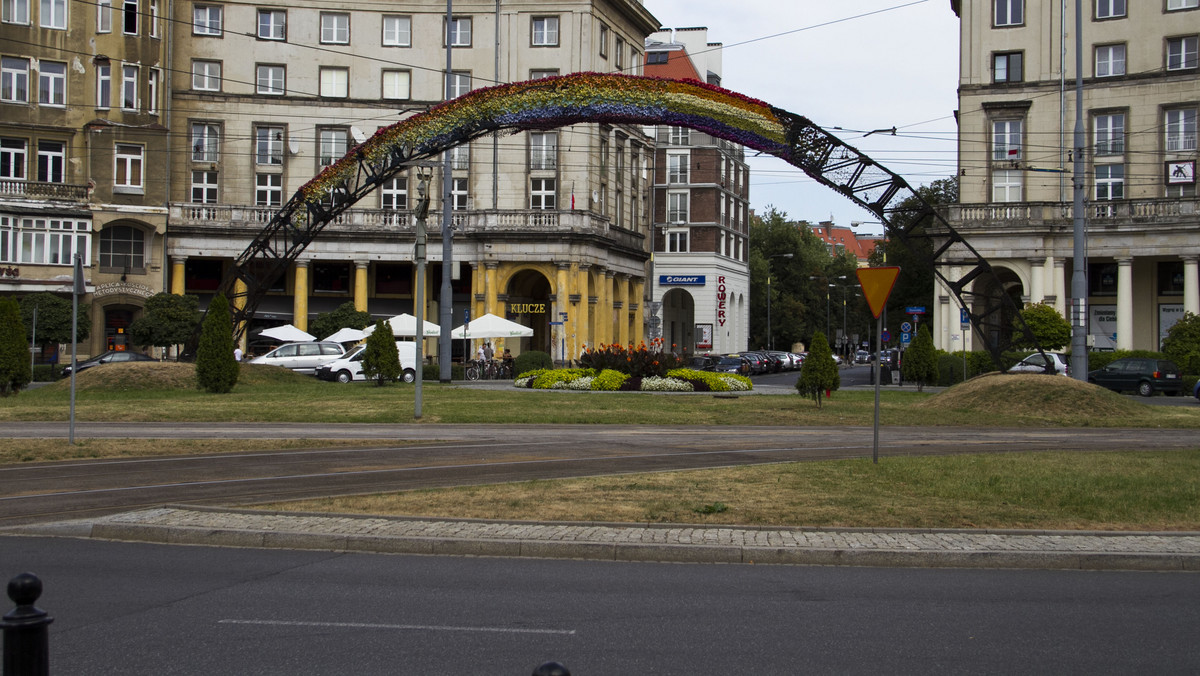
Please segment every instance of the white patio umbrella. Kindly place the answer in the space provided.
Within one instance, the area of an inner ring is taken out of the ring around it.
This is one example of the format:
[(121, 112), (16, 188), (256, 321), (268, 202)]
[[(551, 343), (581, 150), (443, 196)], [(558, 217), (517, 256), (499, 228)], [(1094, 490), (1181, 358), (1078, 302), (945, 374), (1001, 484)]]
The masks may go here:
[(329, 341), (341, 343), (350, 342), (358, 342), (365, 338), (367, 334), (362, 330), (348, 327), (344, 327), (324, 339), (325, 341)]
[(316, 340), (314, 336), (298, 328), (291, 324), (284, 325), (265, 329), (257, 335), (285, 342), (303, 342)]
[(533, 329), (489, 313), (479, 317), (462, 326), (457, 327), (452, 331), (451, 336), (456, 339), (504, 338), (515, 337), (529, 337), (533, 335)]
[[(398, 337), (416, 337), (416, 318), (412, 315), (405, 313), (393, 317), (387, 320), (392, 329), (394, 335)], [(423, 336), (428, 337), (433, 337), (440, 336), (440, 327), (436, 324), (432, 323), (428, 321), (424, 321), (423, 328)], [(373, 324), (362, 331), (364, 334), (369, 336), (375, 330), (375, 325)]]

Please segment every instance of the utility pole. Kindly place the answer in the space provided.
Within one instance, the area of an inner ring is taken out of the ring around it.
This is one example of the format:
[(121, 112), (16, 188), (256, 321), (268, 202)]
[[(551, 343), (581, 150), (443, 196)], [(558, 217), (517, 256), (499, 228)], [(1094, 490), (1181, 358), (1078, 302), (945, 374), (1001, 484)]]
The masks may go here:
[(1083, 38), (1082, 0), (1075, 0), (1075, 86), (1076, 94), (1073, 169), (1073, 267), (1071, 288), (1072, 311), (1071, 371), (1076, 379), (1086, 382), (1088, 371), (1087, 337), (1088, 319), (1087, 296), (1088, 295), (1085, 209), (1084, 200), (1086, 163), (1084, 159), (1085, 139), (1083, 116), (1083, 86), (1082, 81), (1083, 59)]
[[(439, 346), (439, 381), (448, 384), (451, 380), (451, 336), (453, 317), (453, 296), (451, 280), (453, 259), (452, 240), (452, 201), (451, 186), (453, 178), (451, 152), (447, 150), (444, 154), (442, 185), (442, 268), (439, 310), (440, 327)], [(452, 0), (446, 0), (446, 45), (445, 100), (450, 101), (453, 97), (453, 76), (452, 71), (453, 27)]]

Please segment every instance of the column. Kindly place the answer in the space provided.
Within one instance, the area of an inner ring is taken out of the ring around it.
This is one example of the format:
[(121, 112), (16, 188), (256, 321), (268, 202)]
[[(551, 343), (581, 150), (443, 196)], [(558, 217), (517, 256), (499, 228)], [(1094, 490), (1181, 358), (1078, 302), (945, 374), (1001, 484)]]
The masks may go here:
[(1117, 294), (1117, 335), (1116, 350), (1131, 350), (1133, 345), (1133, 303), (1132, 258), (1120, 258), (1116, 259), (1118, 265)]
[(1067, 297), (1065, 271), (1065, 260), (1057, 258), (1053, 260), (1053, 285), (1055, 296), (1054, 306), (1058, 313), (1071, 321), (1067, 314)]
[(369, 262), (365, 261), (355, 261), (354, 302), (354, 306), (357, 311), (367, 311), (368, 305), (368, 295), (367, 291), (368, 281), (368, 270)]
[(952, 328), (951, 317), (954, 312), (954, 308), (949, 295), (942, 295), (940, 291), (944, 290), (944, 285), (939, 282), (938, 299), (935, 315), (937, 323), (934, 333), (935, 347), (951, 353), (956, 349), (952, 337)]
[[(572, 337), (575, 318), (573, 309), (569, 304), (568, 276), (570, 268), (570, 264), (558, 263), (556, 267), (556, 271), (554, 283), (555, 291), (554, 315), (551, 321), (563, 321), (562, 325), (554, 327), (558, 330), (552, 333), (552, 338), (555, 342), (551, 351), (552, 355), (557, 349), (559, 358), (565, 364), (575, 356), (570, 352), (576, 348)], [(565, 320), (562, 313), (566, 315)]]
[(604, 344), (612, 344), (614, 340), (614, 309), (613, 305), (615, 273), (611, 270), (604, 271), (598, 307), (600, 318), (597, 340)]
[(497, 271), (500, 263), (493, 261), (489, 261), (484, 264), (485, 271), (484, 278), (484, 291), (485, 297), (484, 308), (484, 312), (495, 314), (499, 316), (505, 316), (497, 307)]
[(630, 338), (629, 323), (629, 311), (631, 299), (629, 295), (630, 286), (629, 275), (623, 274), (616, 277), (617, 290), (616, 297), (621, 306), (616, 309), (617, 317), (617, 342), (624, 347), (628, 347)]
[(1028, 261), (1031, 267), (1030, 278), (1029, 303), (1039, 303), (1043, 302), (1045, 294), (1044, 289), (1044, 260), (1039, 258), (1030, 258)]
[(483, 267), (479, 265), (473, 265), (471, 275), (471, 291), (469, 305), (472, 320), (482, 315), (488, 311), (487, 298), (487, 293), (485, 287), (485, 280), (486, 276)]
[(186, 257), (171, 257), (171, 272), (170, 293), (176, 295), (184, 295), (186, 291)]
[(595, 341), (593, 336), (592, 317), (589, 290), (590, 264), (579, 264), (577, 271), (577, 278), (576, 285), (580, 298), (578, 310), (578, 321), (576, 325), (576, 331), (579, 351), (595, 347)]
[(1200, 316), (1200, 274), (1198, 274), (1198, 262), (1200, 256), (1194, 255), (1182, 256), (1184, 267), (1184, 310)]
[(302, 330), (307, 330), (308, 298), (308, 275), (309, 265), (308, 261), (297, 260), (294, 266), (293, 305), (293, 325)]
[[(633, 332), (632, 341), (636, 347), (644, 342), (645, 338), (644, 330), (645, 326), (645, 317), (644, 312), (645, 304), (645, 282), (642, 278), (633, 282), (631, 298), (637, 303), (637, 308), (634, 313), (633, 324)], [(716, 337), (714, 334), (714, 341)]]
[[(233, 305), (232, 309), (236, 311), (244, 310), (246, 304), (247, 288), (246, 284), (241, 278), (237, 278), (234, 283), (233, 296)], [(238, 340), (238, 346), (245, 352), (247, 347), (246, 322), (244, 319), (236, 325), (234, 331), (236, 335), (240, 336)]]

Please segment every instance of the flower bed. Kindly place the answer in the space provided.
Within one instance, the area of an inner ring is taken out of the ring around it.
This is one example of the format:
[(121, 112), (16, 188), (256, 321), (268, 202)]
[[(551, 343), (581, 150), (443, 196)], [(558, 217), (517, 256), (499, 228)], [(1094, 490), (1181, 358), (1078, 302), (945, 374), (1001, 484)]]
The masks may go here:
[(672, 369), (664, 376), (632, 376), (610, 369), (597, 370), (589, 368), (577, 369), (540, 369), (520, 374), (514, 382), (514, 386), (522, 388), (604, 391), (704, 392), (748, 391), (752, 389), (751, 380), (741, 375), (708, 372), (685, 368)]

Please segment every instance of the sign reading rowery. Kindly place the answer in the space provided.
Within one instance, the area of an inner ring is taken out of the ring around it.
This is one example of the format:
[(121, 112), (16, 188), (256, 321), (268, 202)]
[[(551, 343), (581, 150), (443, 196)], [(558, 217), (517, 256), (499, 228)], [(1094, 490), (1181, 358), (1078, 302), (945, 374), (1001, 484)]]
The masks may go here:
[(717, 281), (717, 322), (719, 326), (723, 327), (726, 322), (727, 315), (726, 311), (727, 305), (727, 296), (726, 285), (724, 276), (718, 276)]
[(705, 275), (660, 275), (660, 279), (659, 284), (664, 286), (668, 285), (677, 286), (705, 286)]

